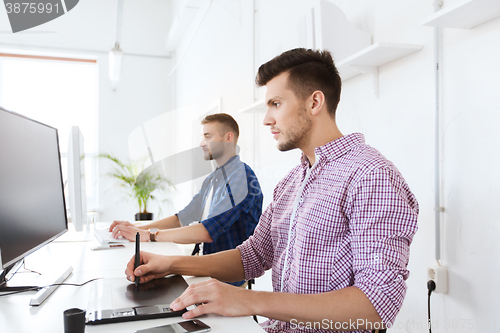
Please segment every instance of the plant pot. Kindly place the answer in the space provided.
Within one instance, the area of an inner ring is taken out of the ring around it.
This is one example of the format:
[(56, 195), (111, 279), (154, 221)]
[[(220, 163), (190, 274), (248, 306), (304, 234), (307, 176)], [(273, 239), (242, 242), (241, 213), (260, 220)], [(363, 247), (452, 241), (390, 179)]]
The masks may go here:
[(136, 213), (135, 216), (135, 220), (138, 221), (153, 220), (153, 213)]

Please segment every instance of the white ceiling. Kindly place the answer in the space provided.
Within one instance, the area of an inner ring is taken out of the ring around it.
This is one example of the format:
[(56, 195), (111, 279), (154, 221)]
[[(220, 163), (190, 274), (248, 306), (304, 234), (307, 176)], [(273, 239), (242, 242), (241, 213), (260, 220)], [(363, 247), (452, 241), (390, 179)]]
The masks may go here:
[[(107, 52), (115, 45), (117, 6), (117, 0), (80, 0), (76, 7), (64, 15), (52, 21), (26, 31), (13, 34), (10, 25), (5, 9), (0, 11), (0, 46), (9, 47), (9, 46), (38, 47), (97, 52)], [(135, 54), (151, 56), (167, 56), (166, 40), (171, 23), (174, 16), (171, 12), (171, 0), (124, 0), (123, 24), (120, 45), (125, 54)]]

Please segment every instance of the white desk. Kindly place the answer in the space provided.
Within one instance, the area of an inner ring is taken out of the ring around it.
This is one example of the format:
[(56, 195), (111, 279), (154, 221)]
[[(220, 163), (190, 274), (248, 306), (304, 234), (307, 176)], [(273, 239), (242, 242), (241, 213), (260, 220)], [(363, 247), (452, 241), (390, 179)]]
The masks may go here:
[[(49, 332), (64, 332), (63, 317), (63, 311), (70, 308), (87, 309), (90, 287), (90, 283), (82, 287), (61, 286), (41, 305), (37, 307), (29, 307), (29, 301), (36, 292), (28, 292), (4, 297), (0, 297), (0, 332), (18, 333)], [(44, 264), (48, 261), (55, 263), (61, 262), (73, 266), (73, 272), (65, 282), (72, 283), (81, 283), (94, 278), (126, 278), (124, 273), (127, 262), (134, 256), (134, 243), (125, 244), (125, 248), (94, 251), (90, 251), (91, 241), (67, 242), (56, 240), (26, 258), (26, 267), (33, 270), (43, 270)], [(212, 327), (212, 332), (263, 332), (262, 328), (250, 317), (241, 317), (233, 318), (214, 315), (206, 315), (198, 318)], [(132, 333), (137, 330), (182, 321), (181, 317), (168, 318), (91, 326), (86, 326), (86, 332), (90, 333), (99, 332), (110, 332)], [(171, 255), (179, 255), (183, 253), (179, 247), (172, 243), (148, 243), (141, 243), (141, 250), (155, 253)], [(185, 277), (189, 284), (207, 279), (198, 277)], [(70, 235), (63, 235), (62, 239), (75, 238)]]

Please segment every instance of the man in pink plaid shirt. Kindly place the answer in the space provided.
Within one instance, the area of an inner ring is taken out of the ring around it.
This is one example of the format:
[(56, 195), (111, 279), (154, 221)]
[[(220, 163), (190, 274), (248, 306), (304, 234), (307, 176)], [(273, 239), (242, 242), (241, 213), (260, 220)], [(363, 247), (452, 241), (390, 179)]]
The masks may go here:
[[(336, 126), (335, 113), (340, 97), (341, 81), (329, 51), (294, 49), (281, 54), (259, 68), (256, 81), (258, 85), (267, 87), (266, 97), (267, 111), (263, 123), (269, 127), (279, 150), (284, 151), (299, 148), (302, 152), (301, 162), (275, 187), (272, 202), (262, 215), (253, 235), (236, 249), (199, 257), (170, 257), (141, 253), (141, 265), (134, 271), (132, 258), (125, 273), (132, 282), (139, 275), (142, 283), (173, 273), (187, 275), (210, 276), (214, 279), (190, 286), (181, 297), (170, 305), (175, 311), (193, 304), (204, 303), (182, 315), (187, 319), (207, 313), (216, 313), (227, 316), (261, 315), (271, 319), (262, 324), (268, 332), (319, 332), (335, 330), (342, 331), (369, 332), (391, 326), (403, 303), (408, 275), (409, 246), (417, 229), (418, 203), (396, 167), (375, 149), (365, 144), (363, 135), (358, 133), (344, 136)], [(273, 292), (263, 292), (241, 289), (218, 281), (235, 281), (260, 277), (267, 269), (272, 269)]]

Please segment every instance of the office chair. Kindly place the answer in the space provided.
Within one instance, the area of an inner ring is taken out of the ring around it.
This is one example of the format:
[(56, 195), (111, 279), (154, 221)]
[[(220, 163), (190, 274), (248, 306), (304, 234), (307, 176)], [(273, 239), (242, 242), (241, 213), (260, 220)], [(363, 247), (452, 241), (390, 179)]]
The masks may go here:
[(196, 243), (198, 244), (195, 244), (195, 246), (191, 254), (192, 256), (197, 255), (199, 254), (200, 248), (200, 243)]

